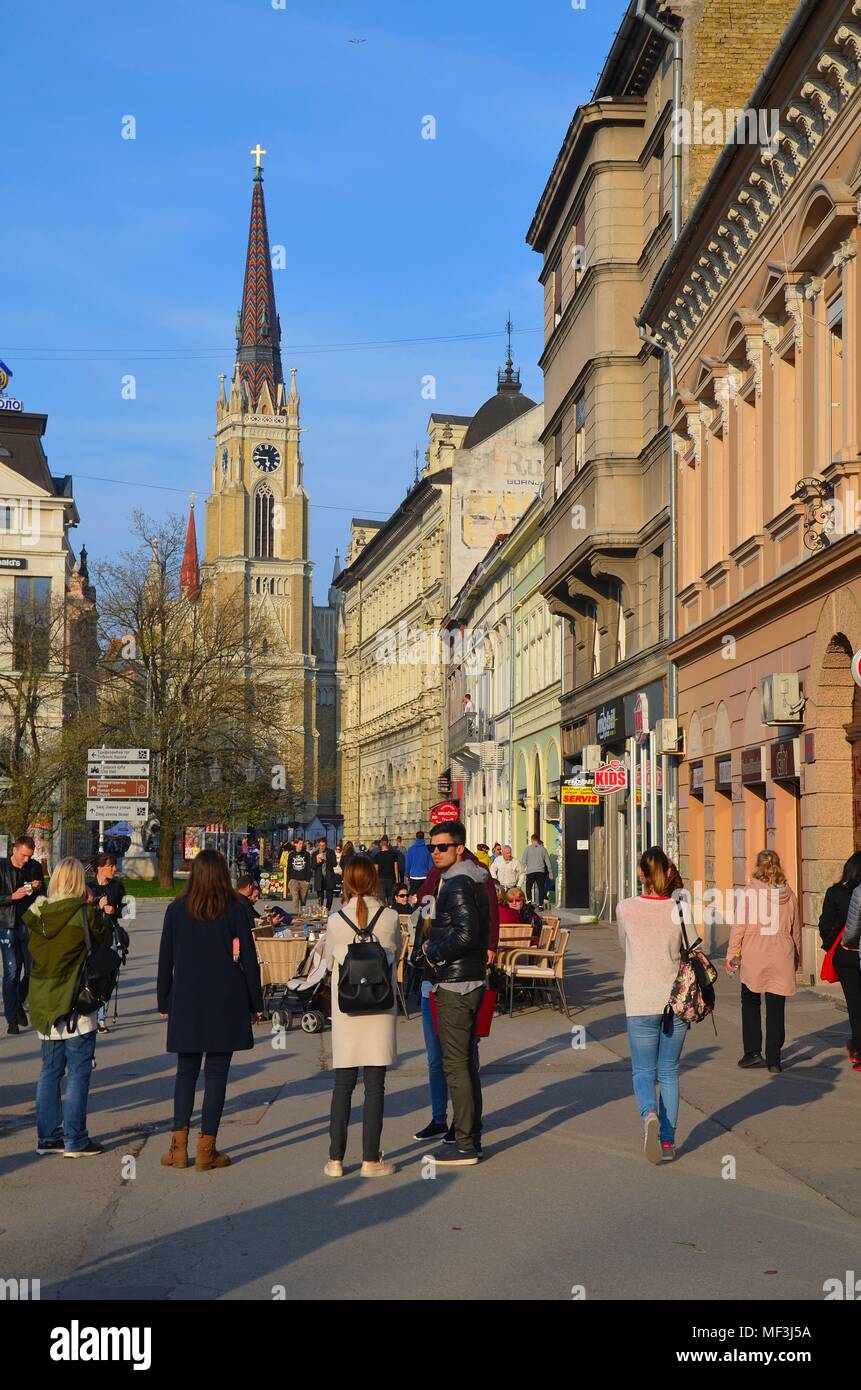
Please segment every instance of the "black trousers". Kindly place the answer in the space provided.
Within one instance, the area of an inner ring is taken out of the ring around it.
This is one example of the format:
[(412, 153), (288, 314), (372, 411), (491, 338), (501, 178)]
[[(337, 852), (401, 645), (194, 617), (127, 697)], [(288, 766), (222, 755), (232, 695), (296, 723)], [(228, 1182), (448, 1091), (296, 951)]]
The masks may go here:
[[(363, 1162), (379, 1162), (383, 1119), (386, 1066), (364, 1066), (363, 1071), (364, 1101), (363, 1122)], [(332, 1098), (330, 1117), (330, 1160), (342, 1161), (346, 1151), (352, 1096), (358, 1080), (358, 1068), (335, 1068), (335, 1085)]]
[(319, 902), (325, 901), (326, 910), (331, 913), (335, 889), (334, 882), (330, 880), (327, 882), (318, 882), (315, 887), (316, 894)]
[[(785, 1040), (785, 996), (765, 992), (766, 1029), (765, 1058), (767, 1066), (779, 1064), (781, 1050)], [(762, 1053), (761, 994), (750, 990), (742, 983), (741, 988), (743, 1047), (745, 1053)]]
[(395, 886), (395, 881), (381, 878), (380, 883), (381, 895), (383, 900), (386, 905), (390, 905), (394, 896)]
[(833, 958), (835, 966), (848, 1009), (850, 1026), (850, 1044), (856, 1052), (861, 1042), (861, 974), (858, 951), (845, 951), (838, 945)]
[[(201, 1125), (201, 1135), (216, 1137), (225, 1102), (227, 1079), (233, 1053), (207, 1052), (204, 1073), (205, 1078)], [(174, 1131), (189, 1127), (195, 1099), (195, 1091), (204, 1055), (200, 1053), (178, 1053), (174, 1099)]]
[(538, 895), (537, 904), (539, 907), (543, 906), (545, 893), (544, 887), (545, 879), (545, 872), (539, 873), (530, 873), (526, 875), (526, 884), (525, 893), (527, 902), (533, 902), (533, 886), (537, 886)]

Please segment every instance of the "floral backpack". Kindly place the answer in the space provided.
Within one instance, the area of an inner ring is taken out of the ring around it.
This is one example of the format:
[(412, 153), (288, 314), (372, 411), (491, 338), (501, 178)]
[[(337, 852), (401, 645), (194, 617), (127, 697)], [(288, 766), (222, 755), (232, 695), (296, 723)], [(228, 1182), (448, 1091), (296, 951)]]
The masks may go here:
[(717, 970), (703, 951), (699, 949), (702, 943), (699, 937), (689, 946), (683, 919), (681, 923), (682, 941), (679, 970), (663, 1014), (662, 1030), (667, 1036), (672, 1034), (675, 1017), (679, 1017), (689, 1025), (713, 1015), (715, 1004), (714, 983), (717, 977)]

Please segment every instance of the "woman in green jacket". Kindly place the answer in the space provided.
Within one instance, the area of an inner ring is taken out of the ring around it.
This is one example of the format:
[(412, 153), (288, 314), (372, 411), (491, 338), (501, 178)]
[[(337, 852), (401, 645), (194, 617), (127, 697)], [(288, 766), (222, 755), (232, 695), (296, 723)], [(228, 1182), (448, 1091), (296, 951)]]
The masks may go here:
[[(30, 992), (30, 1021), (42, 1040), (42, 1067), (36, 1090), (37, 1154), (64, 1153), (67, 1158), (102, 1154), (103, 1148), (88, 1137), (86, 1111), (97, 1034), (95, 1014), (70, 1019), (80, 969), (87, 955), (83, 916), (86, 911), (92, 944), (110, 945), (112, 930), (110, 920), (87, 902), (84, 865), (74, 857), (61, 860), (52, 874), (47, 895), (39, 897), (25, 915), (32, 961)], [(64, 1100), (60, 1100), (63, 1072), (68, 1073)]]

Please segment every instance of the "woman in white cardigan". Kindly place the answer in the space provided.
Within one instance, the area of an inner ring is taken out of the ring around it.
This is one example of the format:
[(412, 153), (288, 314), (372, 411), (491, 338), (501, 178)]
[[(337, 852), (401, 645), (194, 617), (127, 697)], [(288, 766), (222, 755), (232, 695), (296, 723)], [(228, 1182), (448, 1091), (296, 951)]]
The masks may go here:
[[(384, 1162), (380, 1147), (382, 1128), (386, 1069), (396, 1061), (396, 1016), (397, 1012), (396, 969), (401, 946), (401, 935), (397, 913), (382, 904), (377, 867), (369, 857), (358, 853), (348, 861), (343, 874), (344, 907), (328, 919), (324, 957), (332, 973), (332, 1045), (335, 1080), (330, 1119), (330, 1155), (323, 1172), (330, 1177), (342, 1177), (352, 1096), (358, 1079), (358, 1068), (363, 1067), (364, 1100), (362, 1177), (391, 1176), (395, 1166)], [(338, 975), (349, 945), (358, 939), (354, 926), (363, 931), (373, 922), (373, 934), (385, 950), (391, 968), (395, 1001), (392, 1009), (385, 1014), (343, 1015), (338, 1006)]]

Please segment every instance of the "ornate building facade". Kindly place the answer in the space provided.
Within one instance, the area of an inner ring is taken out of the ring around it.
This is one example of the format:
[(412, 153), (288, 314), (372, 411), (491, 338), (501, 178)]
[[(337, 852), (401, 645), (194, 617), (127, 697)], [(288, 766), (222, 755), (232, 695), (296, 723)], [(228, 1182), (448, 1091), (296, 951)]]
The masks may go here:
[(510, 359), (498, 376), (497, 390), (473, 417), (435, 413), (430, 416), (425, 469), (388, 522), (354, 519), (346, 567), (335, 582), (345, 596), (345, 662), (341, 794), (346, 836), (365, 841), (384, 833), (410, 835), (420, 826), (427, 828), (432, 806), (463, 791), (447, 760), (447, 673), (451, 656), (442, 624), (455, 594), (499, 534), (507, 534), (539, 490), (542, 466), (539, 440), (544, 410), (522, 393)]
[[(309, 497), (304, 485), (297, 369), (291, 368), (289, 389), (285, 382), (281, 362), (281, 330), (276, 305), (263, 188), (263, 169), (255, 169), (242, 301), (237, 318), (237, 352), (232, 379), (226, 388), (224, 375), (217, 401), (211, 496), (207, 499), (204, 578), (226, 593), (242, 593), (250, 624), (265, 619), (276, 638), (272, 655), (294, 692), (284, 758), (295, 801), (289, 824), (317, 830), (319, 821), (335, 836), (339, 824), (331, 774), (337, 759), (339, 623), (340, 604), (331, 611), (312, 602), (312, 566), (309, 556)], [(326, 680), (318, 684), (318, 661), (326, 666)]]

